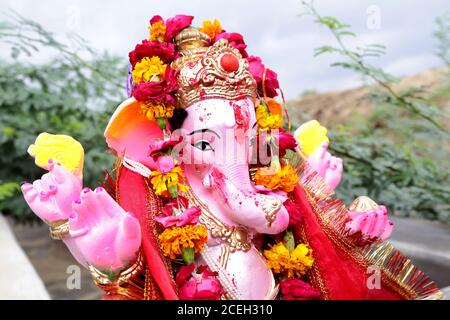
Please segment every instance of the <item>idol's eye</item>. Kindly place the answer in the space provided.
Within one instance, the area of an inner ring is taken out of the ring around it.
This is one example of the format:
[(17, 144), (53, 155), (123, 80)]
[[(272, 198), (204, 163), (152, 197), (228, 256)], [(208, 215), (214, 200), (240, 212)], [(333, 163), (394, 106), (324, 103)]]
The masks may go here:
[(205, 140), (201, 140), (197, 142), (194, 144), (190, 144), (194, 147), (199, 149), (203, 151), (214, 151), (214, 150), (211, 146), (209, 142)]

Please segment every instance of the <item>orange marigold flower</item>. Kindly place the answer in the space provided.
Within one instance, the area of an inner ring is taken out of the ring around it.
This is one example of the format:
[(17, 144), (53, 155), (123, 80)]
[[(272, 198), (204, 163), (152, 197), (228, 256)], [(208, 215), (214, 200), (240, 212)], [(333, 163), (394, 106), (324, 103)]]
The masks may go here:
[(275, 273), (281, 273), (286, 275), (288, 279), (295, 276), (299, 277), (303, 276), (312, 265), (314, 261), (311, 250), (307, 244), (298, 244), (296, 248), (290, 253), (286, 246), (281, 242), (273, 246), (268, 250), (264, 250), (264, 255), (267, 259), (268, 265)]
[(289, 164), (279, 170), (275, 172), (272, 168), (266, 167), (258, 168), (254, 176), (254, 180), (257, 185), (261, 185), (267, 188), (274, 190), (282, 190), (286, 192), (292, 192), (297, 184), (299, 180), (297, 174)]
[(171, 227), (164, 230), (159, 236), (160, 246), (164, 255), (172, 259), (175, 259), (182, 254), (182, 248), (193, 248), (195, 253), (199, 253), (203, 251), (204, 246), (207, 241), (208, 237), (208, 233), (206, 228), (201, 225), (196, 225), (188, 224), (182, 227)]
[(209, 21), (211, 20), (206, 20), (202, 22), (203, 27), (200, 30), (200, 32), (207, 34), (211, 39), (213, 39), (219, 34), (223, 31), (220, 22), (216, 19), (215, 18), (213, 22)]
[(158, 21), (149, 26), (150, 36), (149, 41), (158, 41), (162, 42), (164, 40), (166, 33), (167, 27), (168, 26), (164, 25), (163, 21)]
[(261, 130), (278, 129), (282, 127), (283, 123), (283, 119), (281, 111), (281, 105), (276, 101), (271, 99), (267, 105), (266, 102), (261, 102), (256, 108), (256, 117), (258, 126)]
[(163, 103), (159, 102), (156, 102), (148, 101), (144, 103), (141, 103), (141, 111), (148, 119), (152, 121), (160, 118), (164, 118), (168, 119), (172, 117), (175, 107), (171, 105), (167, 105)]

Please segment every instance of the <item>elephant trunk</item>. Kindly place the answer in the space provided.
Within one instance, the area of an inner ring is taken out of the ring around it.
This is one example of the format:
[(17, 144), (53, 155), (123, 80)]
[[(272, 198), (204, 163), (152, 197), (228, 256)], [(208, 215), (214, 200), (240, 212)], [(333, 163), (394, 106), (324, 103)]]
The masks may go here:
[(240, 163), (236, 162), (229, 165), (224, 168), (223, 173), (237, 188), (244, 192), (254, 192), (255, 190), (251, 182), (249, 173), (249, 169), (248, 164), (244, 163)]

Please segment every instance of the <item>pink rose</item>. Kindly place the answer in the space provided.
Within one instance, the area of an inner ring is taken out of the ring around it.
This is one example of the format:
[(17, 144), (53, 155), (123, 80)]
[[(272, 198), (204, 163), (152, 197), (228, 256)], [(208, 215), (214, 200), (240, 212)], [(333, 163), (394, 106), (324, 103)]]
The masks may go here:
[(167, 173), (171, 171), (174, 167), (174, 159), (170, 156), (164, 155), (166, 156), (162, 156), (158, 157), (157, 162), (157, 166), (158, 170), (162, 173)]
[(263, 90), (262, 86), (264, 70), (266, 70), (265, 83), (265, 88), (267, 97), (272, 98), (276, 97), (278, 94), (276, 90), (279, 89), (279, 84), (276, 73), (270, 69), (266, 68), (262, 62), (261, 58), (255, 56), (251, 56), (247, 58), (249, 65), (249, 71), (252, 75), (256, 81), (258, 85), (258, 89), (260, 96), (263, 96)]
[(234, 48), (238, 49), (244, 59), (248, 57), (248, 55), (246, 51), (247, 46), (245, 43), (242, 35), (238, 33), (233, 33), (223, 32), (219, 34), (218, 34), (214, 40), (214, 42), (215, 42), (221, 39), (226, 39)]
[(167, 29), (166, 34), (166, 41), (169, 41), (177, 35), (182, 30), (190, 26), (194, 17), (193, 16), (183, 15), (176, 15), (175, 17), (171, 18), (169, 18), (166, 22)]
[[(182, 210), (188, 206), (188, 200), (180, 195), (177, 202), (177, 199), (171, 201), (164, 206), (162, 210), (162, 214), (155, 217), (155, 220), (164, 226), (165, 228), (170, 227), (175, 225), (179, 227), (189, 224), (197, 224), (201, 211), (199, 207), (193, 207), (186, 209), (177, 215), (173, 215), (177, 211)], [(182, 207), (180, 208), (179, 201)]]
[(192, 274), (196, 266), (193, 263), (188, 266), (181, 267), (180, 270), (176, 276), (176, 282), (179, 287), (179, 298), (182, 300), (219, 300), (223, 293), (223, 289), (217, 277), (217, 272), (211, 272), (208, 267), (203, 266), (199, 266), (195, 274)]
[(134, 70), (135, 64), (140, 61), (145, 57), (157, 56), (165, 63), (171, 63), (175, 58), (175, 48), (172, 43), (168, 43), (155, 41), (151, 42), (147, 40), (143, 40), (141, 44), (137, 44), (134, 50), (129, 53), (129, 59), (131, 64)]
[(282, 294), (281, 299), (284, 300), (310, 300), (319, 299), (321, 295), (319, 290), (313, 287), (307, 283), (298, 279), (292, 279), (286, 280), (281, 281), (280, 285)]
[(171, 41), (180, 31), (190, 26), (194, 17), (193, 16), (183, 15), (177, 15), (173, 17), (168, 19), (164, 22), (162, 17), (158, 15), (156, 15), (150, 20), (150, 24), (153, 24), (157, 22), (163, 22), (163, 24), (167, 27), (166, 32), (165, 39), (163, 39), (167, 42)]
[(254, 56), (250, 56), (247, 58), (249, 65), (249, 71), (257, 82), (258, 84), (262, 82), (262, 76), (265, 68), (260, 57)]

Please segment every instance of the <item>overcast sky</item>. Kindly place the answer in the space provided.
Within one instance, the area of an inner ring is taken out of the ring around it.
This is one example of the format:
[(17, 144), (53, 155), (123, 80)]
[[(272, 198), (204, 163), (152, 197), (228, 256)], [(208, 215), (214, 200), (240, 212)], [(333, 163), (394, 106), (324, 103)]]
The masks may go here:
[[(149, 19), (157, 13), (165, 18), (178, 14), (190, 14), (195, 16), (194, 24), (200, 25), (203, 20), (217, 18), (225, 29), (243, 34), (250, 54), (261, 56), (266, 66), (276, 71), (279, 75), (280, 82), (287, 98), (294, 98), (306, 90), (326, 91), (352, 87), (358, 84), (358, 79), (350, 72), (329, 67), (329, 63), (335, 61), (332, 57), (313, 57), (313, 49), (321, 45), (334, 43), (326, 28), (315, 25), (310, 17), (297, 17), (302, 9), (299, 0), (128, 0), (106, 1), (102, 0), (1, 0), (1, 12), (11, 8), (28, 18), (35, 20), (48, 29), (62, 35), (66, 32), (76, 31), (96, 48), (126, 57), (134, 45), (148, 36), (147, 26)], [(373, 63), (397, 75), (413, 74), (442, 64), (432, 53), (436, 44), (432, 34), (435, 27), (433, 18), (450, 10), (449, 0), (382, 0), (378, 1), (356, 0), (316, 0), (316, 7), (321, 14), (334, 16), (352, 25), (353, 30), (359, 35), (357, 44), (354, 39), (349, 38), (352, 45), (374, 43), (387, 45), (387, 55)]]

